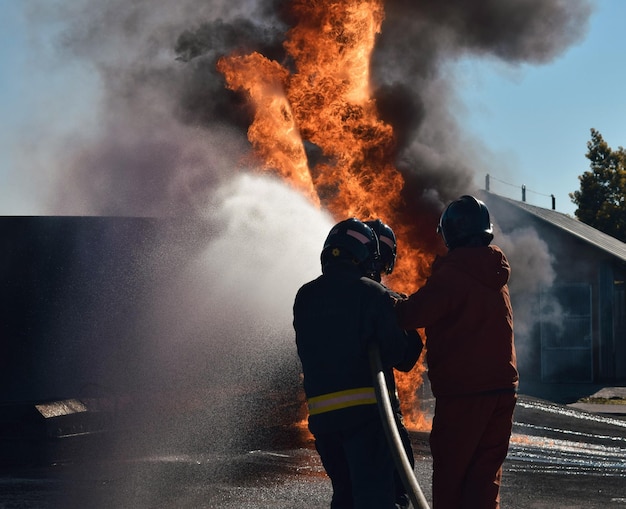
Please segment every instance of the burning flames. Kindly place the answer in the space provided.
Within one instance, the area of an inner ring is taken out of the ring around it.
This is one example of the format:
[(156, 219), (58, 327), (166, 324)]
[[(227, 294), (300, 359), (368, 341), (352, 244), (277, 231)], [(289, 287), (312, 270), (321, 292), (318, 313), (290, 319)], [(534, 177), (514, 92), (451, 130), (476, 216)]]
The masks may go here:
[[(408, 293), (420, 285), (433, 256), (418, 241), (412, 225), (402, 220), (403, 204), (401, 194), (405, 181), (394, 165), (396, 142), (392, 127), (379, 119), (376, 103), (371, 94), (369, 73), (370, 57), (384, 18), (383, 0), (292, 0), (289, 9), (295, 23), (287, 34), (284, 47), (293, 62), (289, 68), (258, 53), (229, 55), (220, 59), (217, 65), (230, 89), (246, 93), (255, 114), (247, 135), (261, 167), (278, 175), (317, 205), (327, 208), (337, 220), (355, 216), (363, 220), (380, 218), (394, 229), (398, 238), (398, 259), (394, 273), (388, 282), (395, 291)], [(416, 390), (422, 383), (423, 365), (421, 361), (409, 374), (398, 373), (398, 387), (407, 426), (423, 430), (430, 425), (418, 410)], [(318, 147), (324, 157), (310, 168), (304, 145), (304, 140)]]

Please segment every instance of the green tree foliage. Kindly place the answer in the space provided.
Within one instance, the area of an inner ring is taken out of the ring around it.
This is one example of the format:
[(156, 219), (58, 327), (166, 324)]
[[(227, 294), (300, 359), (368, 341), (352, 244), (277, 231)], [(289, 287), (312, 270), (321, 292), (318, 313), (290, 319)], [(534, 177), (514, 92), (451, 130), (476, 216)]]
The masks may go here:
[(571, 201), (579, 207), (575, 212), (576, 217), (581, 221), (626, 243), (626, 150), (621, 146), (615, 151), (611, 149), (597, 130), (591, 128), (591, 139), (587, 144), (588, 151), (586, 156), (590, 161), (590, 169), (578, 177), (580, 182), (580, 190), (569, 194)]

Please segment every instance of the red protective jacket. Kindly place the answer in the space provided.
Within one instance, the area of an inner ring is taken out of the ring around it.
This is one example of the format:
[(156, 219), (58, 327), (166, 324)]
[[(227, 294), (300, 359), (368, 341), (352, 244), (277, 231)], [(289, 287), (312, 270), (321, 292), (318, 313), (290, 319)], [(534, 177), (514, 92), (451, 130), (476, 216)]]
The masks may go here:
[(448, 396), (517, 389), (518, 376), (514, 343), (512, 311), (507, 283), (510, 275), (510, 266), (503, 252), (496, 246), (466, 247), (453, 249), (445, 256), (436, 259), (432, 267), (432, 273), (425, 285), (407, 299), (398, 303), (396, 307), (401, 327), (406, 329), (425, 328), (426, 339), (428, 374), (434, 396)]

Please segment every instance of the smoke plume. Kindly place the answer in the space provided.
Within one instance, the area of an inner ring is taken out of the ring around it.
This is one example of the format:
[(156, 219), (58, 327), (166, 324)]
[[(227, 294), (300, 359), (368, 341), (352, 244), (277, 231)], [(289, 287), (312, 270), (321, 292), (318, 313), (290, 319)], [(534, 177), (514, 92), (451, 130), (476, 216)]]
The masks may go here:
[(532, 0), (466, 2), (462, 0), (436, 1), (391, 0), (385, 3), (386, 17), (373, 63), (374, 80), (378, 87), (377, 95), (383, 114), (399, 134), (401, 144), (397, 163), (409, 183), (410, 197), (437, 194), (445, 203), (472, 189), (473, 175), (488, 173), (488, 162), (480, 157), (481, 140), (471, 140), (464, 134), (455, 117), (455, 113), (459, 106), (456, 99), (454, 73), (448, 65), (466, 56), (501, 60), (511, 65), (548, 62), (581, 37), (590, 11), (588, 3), (584, 1), (575, 2)]
[[(556, 275), (553, 266), (554, 260), (546, 243), (533, 228), (527, 227), (514, 230), (506, 234), (496, 231), (496, 242), (506, 253), (512, 268), (512, 273), (509, 285), (514, 308), (515, 339), (517, 354), (521, 365), (537, 362), (537, 353), (530, 341), (533, 330), (540, 312), (538, 296), (542, 290), (552, 287)], [(555, 300), (553, 304), (556, 310), (560, 307)]]
[[(286, 58), (282, 43), (289, 25), (285, 1), (237, 0), (226, 2), (143, 0), (98, 2), (91, 0), (71, 2), (34, 2), (31, 8), (34, 24), (53, 23), (61, 26), (56, 41), (60, 59), (76, 61), (97, 74), (100, 86), (99, 102), (93, 105), (94, 132), (71, 133), (71, 139), (59, 144), (48, 164), (55, 176), (50, 189), (49, 213), (57, 214), (169, 215), (193, 213), (210, 199), (211, 194), (241, 169), (242, 157), (249, 149), (244, 135), (251, 116), (243, 99), (225, 88), (223, 77), (214, 69), (217, 58), (231, 53), (257, 51), (280, 62)], [(385, 18), (371, 66), (374, 90), (382, 117), (392, 125), (399, 140), (397, 166), (407, 179), (406, 194), (412, 207), (422, 208), (424, 202), (440, 205), (471, 188), (474, 172), (488, 172), (480, 158), (480, 141), (467, 138), (455, 118), (454, 74), (449, 64), (467, 55), (500, 60), (512, 64), (548, 62), (582, 37), (591, 10), (588, 0), (486, 0), (482, 2), (388, 0), (385, 4)]]

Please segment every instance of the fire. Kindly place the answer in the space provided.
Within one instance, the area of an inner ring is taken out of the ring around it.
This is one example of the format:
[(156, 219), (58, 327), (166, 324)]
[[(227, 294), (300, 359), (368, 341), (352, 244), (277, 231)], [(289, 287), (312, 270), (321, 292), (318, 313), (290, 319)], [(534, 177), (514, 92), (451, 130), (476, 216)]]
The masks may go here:
[(235, 89), (246, 88), (255, 109), (255, 118), (248, 131), (248, 137), (256, 151), (258, 157), (266, 167), (274, 169), (283, 178), (308, 197), (314, 203), (319, 205), (319, 199), (313, 185), (308, 166), (305, 152), (290, 104), (284, 92), (289, 73), (277, 63), (268, 60), (258, 53), (242, 56), (234, 56), (228, 59), (219, 60), (218, 67), (225, 75), (231, 88)]
[[(222, 57), (217, 64), (230, 89), (246, 93), (255, 113), (248, 132), (248, 137), (263, 168), (277, 174), (316, 204), (329, 210), (337, 220), (355, 216), (363, 220), (380, 218), (394, 229), (398, 238), (398, 259), (394, 273), (388, 282), (395, 291), (408, 293), (421, 284), (434, 255), (419, 244), (413, 225), (403, 220), (402, 190), (405, 181), (394, 165), (396, 141), (392, 126), (380, 120), (371, 91), (369, 71), (370, 57), (384, 18), (383, 0), (293, 0), (288, 7), (295, 24), (287, 34), (284, 47), (292, 62), (293, 70), (258, 53)], [(421, 429), (430, 426), (418, 410), (416, 390), (422, 383), (423, 365), (421, 360), (411, 373), (398, 375), (398, 386), (407, 426)], [(303, 141), (316, 145), (323, 155), (322, 161), (309, 168)]]

